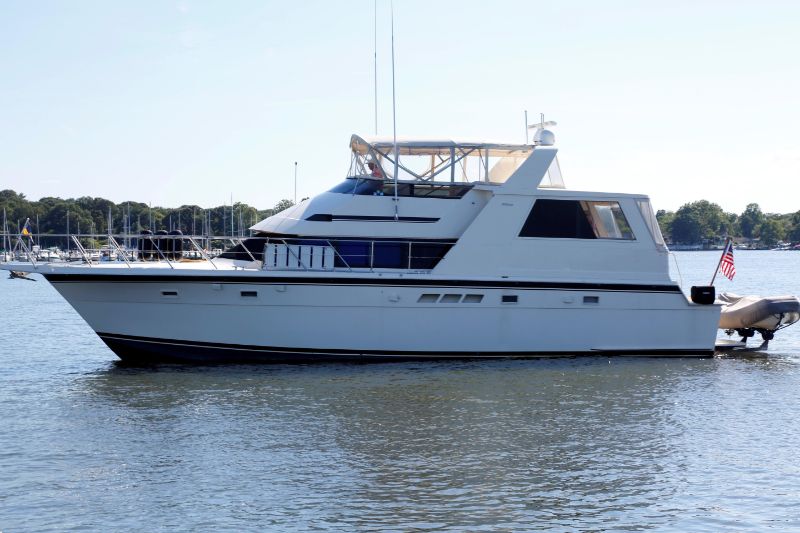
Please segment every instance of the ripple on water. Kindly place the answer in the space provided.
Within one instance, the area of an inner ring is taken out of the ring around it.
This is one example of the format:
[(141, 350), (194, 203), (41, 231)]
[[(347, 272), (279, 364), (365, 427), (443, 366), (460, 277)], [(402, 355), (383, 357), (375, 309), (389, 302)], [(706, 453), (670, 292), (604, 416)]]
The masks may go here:
[(800, 529), (800, 471), (795, 452), (800, 432), (796, 415), (800, 410), (800, 337), (789, 328), (767, 353), (711, 359), (578, 359), (413, 364), (131, 369), (116, 366), (104, 345), (44, 282), (11, 288), (0, 280), (0, 299), (16, 327), (0, 329), (0, 409), (0, 530), (166, 530), (215, 529), (301, 531), (313, 530), (438, 531), (642, 531), (742, 531)]

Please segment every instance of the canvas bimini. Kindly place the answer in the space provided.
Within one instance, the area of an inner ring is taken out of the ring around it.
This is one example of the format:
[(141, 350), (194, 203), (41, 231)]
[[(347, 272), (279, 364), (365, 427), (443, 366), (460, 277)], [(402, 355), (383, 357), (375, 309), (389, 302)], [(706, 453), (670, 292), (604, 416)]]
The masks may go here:
[[(136, 362), (296, 362), (363, 359), (386, 360), (413, 358), (571, 356), (576, 354), (702, 356), (713, 354), (721, 307), (713, 301), (694, 302), (668, 276), (668, 252), (646, 195), (566, 190), (550, 132), (540, 124), (531, 145), (420, 139), (392, 142), (352, 136), (350, 174), (333, 188), (252, 226), (253, 237), (242, 240), (219, 257), (210, 259), (192, 236), (139, 236), (139, 255), (123, 262), (96, 262), (87, 257), (83, 264), (13, 264), (4, 268), (42, 273), (121, 359)], [(196, 248), (203, 259), (184, 262), (177, 245)]]

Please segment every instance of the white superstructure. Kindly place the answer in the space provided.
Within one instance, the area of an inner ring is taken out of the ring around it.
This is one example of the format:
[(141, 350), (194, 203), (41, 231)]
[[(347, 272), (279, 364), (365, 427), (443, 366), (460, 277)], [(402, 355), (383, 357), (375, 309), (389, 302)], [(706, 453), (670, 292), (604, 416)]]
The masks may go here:
[(647, 196), (575, 191), (565, 189), (550, 132), (538, 131), (533, 145), (437, 140), (410, 140), (397, 142), (398, 161), (394, 162), (395, 145), (386, 141), (351, 137), (352, 163), (348, 177), (337, 186), (252, 226), (254, 235), (215, 259), (183, 263), (164, 253), (159, 240), (139, 239), (150, 246), (149, 260), (112, 263), (13, 265), (4, 268), (42, 273), (121, 358), (136, 361), (297, 361), (366, 358), (490, 357), (587, 354), (666, 355), (712, 355), (720, 312), (718, 305), (693, 304), (668, 276), (667, 252)]

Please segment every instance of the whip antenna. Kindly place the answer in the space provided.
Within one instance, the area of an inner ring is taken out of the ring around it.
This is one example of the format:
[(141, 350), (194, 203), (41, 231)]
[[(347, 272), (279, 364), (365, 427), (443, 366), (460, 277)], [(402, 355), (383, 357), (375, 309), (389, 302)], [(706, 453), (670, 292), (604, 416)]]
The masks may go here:
[(375, 0), (374, 3), (374, 107), (375, 135), (378, 136), (378, 116), (377, 75), (377, 0)]
[(525, 121), (525, 145), (529, 144), (528, 127), (528, 114), (527, 110), (524, 111)]
[(399, 168), (398, 153), (396, 130), (396, 103), (395, 80), (395, 63), (394, 40), (393, 4), (391, 1), (391, 43), (392, 65), (392, 100), (393, 135), (394, 167), (394, 191), (395, 213), (395, 221), (399, 220), (398, 211), (398, 172)]

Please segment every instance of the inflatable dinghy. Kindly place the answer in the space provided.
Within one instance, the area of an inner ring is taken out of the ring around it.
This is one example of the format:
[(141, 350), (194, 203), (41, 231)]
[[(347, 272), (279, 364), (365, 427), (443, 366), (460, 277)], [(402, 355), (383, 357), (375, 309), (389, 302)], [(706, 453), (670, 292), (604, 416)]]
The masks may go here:
[(719, 327), (729, 334), (735, 332), (742, 336), (743, 340), (753, 336), (757, 331), (766, 342), (774, 338), (774, 332), (789, 326), (800, 320), (800, 300), (794, 296), (776, 296), (770, 297), (748, 296), (741, 296), (731, 293), (720, 293), (715, 303), (722, 304)]

